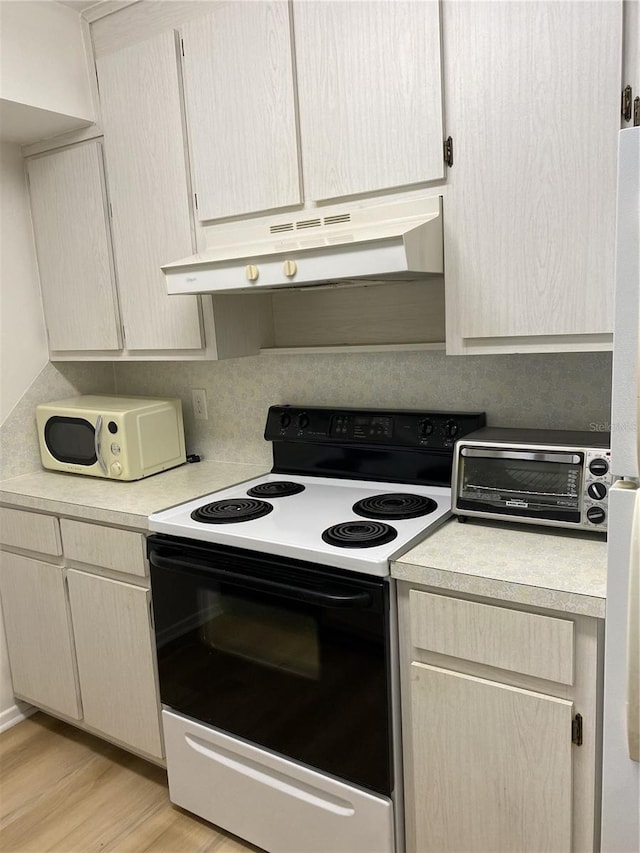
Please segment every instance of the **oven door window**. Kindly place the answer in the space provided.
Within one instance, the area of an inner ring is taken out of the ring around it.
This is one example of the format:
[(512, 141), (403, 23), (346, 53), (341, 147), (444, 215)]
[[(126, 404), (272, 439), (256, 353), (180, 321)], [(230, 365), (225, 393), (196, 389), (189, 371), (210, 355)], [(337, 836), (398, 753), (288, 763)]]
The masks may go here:
[[(390, 730), (387, 635), (388, 628), (387, 593), (382, 582), (372, 592), (373, 607), (336, 607), (248, 589), (234, 583), (210, 579), (205, 572), (174, 571), (156, 566), (151, 555), (152, 587), (161, 697), (164, 704), (185, 715), (349, 781), (381, 793), (391, 794)], [(246, 575), (246, 565), (237, 568)]]
[(95, 449), (95, 428), (87, 420), (80, 418), (53, 416), (47, 420), (44, 431), (44, 438), (46, 446), (53, 457), (61, 462), (89, 466), (95, 464), (97, 460)]
[(530, 459), (528, 454), (515, 453), (499, 457), (466, 456), (462, 465), (458, 504), (459, 508), (497, 510), (504, 514), (520, 515), (547, 519), (579, 522), (583, 462), (581, 454), (572, 454), (568, 462), (569, 454), (545, 454), (546, 459)]

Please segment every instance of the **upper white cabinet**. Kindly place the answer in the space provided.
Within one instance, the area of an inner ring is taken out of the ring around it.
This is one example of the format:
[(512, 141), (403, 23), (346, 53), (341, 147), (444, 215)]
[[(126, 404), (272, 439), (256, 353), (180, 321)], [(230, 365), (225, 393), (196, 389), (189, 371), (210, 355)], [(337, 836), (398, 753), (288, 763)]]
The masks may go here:
[(97, 140), (27, 160), (32, 214), (49, 346), (51, 350), (96, 350), (116, 351), (121, 348), (120, 327), (112, 265), (101, 143)]
[(192, 296), (168, 296), (160, 265), (194, 252), (182, 124), (177, 47), (173, 32), (165, 32), (153, 38), (98, 59), (97, 65), (112, 216), (112, 229), (123, 325), (127, 348), (131, 350), (161, 350), (198, 349), (203, 346), (198, 299)]
[(212, 14), (185, 24), (181, 29), (184, 53), (184, 79), (195, 194), (197, 198), (197, 212), (199, 220), (212, 220), (294, 205), (301, 203), (289, 12), (289, 4), (283, 0), (272, 2), (220, 2)]
[(446, 2), (443, 8), (447, 134), (454, 136), (454, 167), (448, 172), (444, 212), (448, 352), (454, 353), (609, 348), (611, 343), (616, 185), (617, 132), (620, 125), (621, 3), (532, 2)]
[(441, 179), (444, 175), (440, 45), (440, 13), (438, 0), (415, 2), (376, 0), (370, 2), (294, 0), (293, 8), (304, 187), (305, 200), (330, 199)]

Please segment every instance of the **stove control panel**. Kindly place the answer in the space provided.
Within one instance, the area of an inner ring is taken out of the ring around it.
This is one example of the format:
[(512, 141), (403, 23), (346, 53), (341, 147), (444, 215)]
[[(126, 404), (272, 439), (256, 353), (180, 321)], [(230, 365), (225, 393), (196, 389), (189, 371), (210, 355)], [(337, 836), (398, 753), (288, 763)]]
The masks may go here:
[(452, 450), (457, 439), (485, 425), (485, 414), (481, 412), (393, 411), (354, 409), (328, 409), (317, 407), (273, 406), (269, 410), (265, 433), (265, 439), (273, 441), (298, 441), (337, 444), (371, 444), (410, 448), (424, 448), (432, 450)]

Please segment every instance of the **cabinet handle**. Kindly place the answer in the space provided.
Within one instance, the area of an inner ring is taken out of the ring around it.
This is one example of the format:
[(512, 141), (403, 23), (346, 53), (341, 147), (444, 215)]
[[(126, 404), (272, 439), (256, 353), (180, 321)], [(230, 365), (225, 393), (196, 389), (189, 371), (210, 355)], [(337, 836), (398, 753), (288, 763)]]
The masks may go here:
[(259, 268), (255, 265), (247, 265), (245, 270), (247, 279), (252, 282), (257, 280), (259, 276)]

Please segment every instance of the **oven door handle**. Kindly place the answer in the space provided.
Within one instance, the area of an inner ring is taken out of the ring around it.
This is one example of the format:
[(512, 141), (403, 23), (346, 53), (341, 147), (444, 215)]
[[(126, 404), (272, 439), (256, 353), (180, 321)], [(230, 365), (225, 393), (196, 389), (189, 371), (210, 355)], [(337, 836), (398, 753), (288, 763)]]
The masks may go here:
[(175, 558), (163, 556), (153, 549), (149, 556), (151, 564), (161, 569), (197, 571), (203, 571), (211, 578), (256, 591), (278, 594), (284, 597), (327, 607), (340, 608), (365, 608), (371, 604), (371, 595), (365, 591), (346, 593), (335, 591), (319, 591), (281, 582), (215, 568), (203, 562), (182, 558)]

